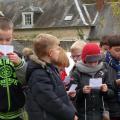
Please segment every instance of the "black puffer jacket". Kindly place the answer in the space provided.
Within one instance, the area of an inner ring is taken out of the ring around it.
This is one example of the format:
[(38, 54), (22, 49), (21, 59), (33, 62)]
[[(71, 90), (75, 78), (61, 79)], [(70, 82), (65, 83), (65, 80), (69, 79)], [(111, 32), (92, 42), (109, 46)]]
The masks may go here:
[(54, 66), (50, 64), (46, 64), (42, 62), (37, 60), (37, 64), (36, 61), (29, 61), (27, 71), (27, 75), (26, 75), (28, 82), (29, 90), (28, 88), (27, 95), (27, 101), (26, 106), (29, 115), (29, 119), (32, 120), (74, 120), (75, 110), (68, 97), (66, 93), (63, 85), (59, 76), (59, 74), (57, 70)]
[[(114, 94), (112, 83), (107, 79), (109, 79), (108, 76), (107, 72), (108, 72), (105, 68), (105, 66), (101, 64), (96, 68), (91, 68), (93, 69), (84, 66), (82, 63), (79, 63), (75, 70), (74, 71), (73, 76), (74, 80), (73, 82), (78, 84), (77, 90), (76, 101), (76, 108), (77, 108), (80, 120), (85, 120), (85, 117), (87, 117), (87, 119), (86, 120), (102, 120), (103, 104), (105, 104), (105, 109), (108, 110), (108, 107), (106, 103), (106, 99), (110, 99)], [(105, 82), (108, 86), (109, 87), (108, 92), (104, 93), (102, 92), (98, 89), (92, 89), (91, 93), (87, 94), (84, 94), (83, 92), (83, 88), (85, 85), (89, 85), (89, 82), (90, 78), (102, 78), (102, 81), (105, 85)]]

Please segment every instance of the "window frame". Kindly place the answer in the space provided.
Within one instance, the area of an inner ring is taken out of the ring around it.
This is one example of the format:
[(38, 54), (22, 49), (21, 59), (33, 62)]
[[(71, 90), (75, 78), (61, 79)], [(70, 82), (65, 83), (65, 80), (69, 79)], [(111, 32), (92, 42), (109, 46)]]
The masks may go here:
[[(25, 28), (32, 28), (33, 26), (33, 17), (34, 13), (32, 12), (22, 12), (22, 27)], [(26, 15), (30, 15), (31, 17), (31, 24), (26, 24)]]

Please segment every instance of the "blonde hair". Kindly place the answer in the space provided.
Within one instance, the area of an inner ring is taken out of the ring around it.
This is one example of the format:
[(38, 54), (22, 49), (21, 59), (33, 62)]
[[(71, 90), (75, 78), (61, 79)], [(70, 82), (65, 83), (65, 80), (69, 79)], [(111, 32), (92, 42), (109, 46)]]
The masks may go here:
[(59, 39), (58, 41), (57, 37), (53, 36), (49, 34), (39, 34), (35, 39), (33, 44), (34, 46), (34, 51), (36, 55), (40, 58), (41, 57), (43, 57), (47, 55), (49, 50), (50, 49), (55, 45), (59, 43)]
[(87, 42), (85, 42), (81, 40), (77, 40), (77, 41), (73, 43), (70, 49), (71, 53), (72, 52), (76, 50), (80, 50), (81, 52), (83, 48), (86, 43)]
[(23, 55), (26, 56), (32, 55), (33, 53), (32, 49), (30, 48), (25, 47), (22, 51)]

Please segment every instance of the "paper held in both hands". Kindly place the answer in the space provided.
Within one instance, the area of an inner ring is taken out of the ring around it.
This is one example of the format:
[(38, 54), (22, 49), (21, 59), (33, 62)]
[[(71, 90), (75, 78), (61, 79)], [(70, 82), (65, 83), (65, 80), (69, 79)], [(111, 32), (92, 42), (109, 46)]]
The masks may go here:
[(5, 56), (9, 53), (13, 53), (14, 47), (11, 45), (0, 45), (0, 52), (2, 52)]
[(102, 78), (91, 78), (89, 81), (90, 88), (91, 87), (95, 89), (100, 89), (100, 88), (102, 84)]

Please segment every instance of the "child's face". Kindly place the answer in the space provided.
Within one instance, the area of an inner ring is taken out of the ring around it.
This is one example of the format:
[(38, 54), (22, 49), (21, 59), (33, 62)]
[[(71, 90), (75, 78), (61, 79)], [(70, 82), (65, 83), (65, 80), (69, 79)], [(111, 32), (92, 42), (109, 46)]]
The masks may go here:
[(13, 31), (12, 29), (8, 30), (1, 30), (0, 28), (0, 45), (10, 45), (12, 41), (12, 37)]
[(86, 65), (90, 67), (94, 67), (98, 65), (98, 61), (94, 61), (96, 62), (86, 62)]
[(120, 46), (116, 46), (109, 49), (109, 50), (112, 56), (118, 60), (120, 60)]
[(50, 50), (50, 54), (49, 55), (52, 63), (57, 63), (59, 57), (60, 49), (59, 45), (57, 44)]
[(71, 57), (74, 61), (76, 64), (76, 62), (81, 60), (81, 51), (76, 49), (77, 50), (72, 51), (71, 53)]

